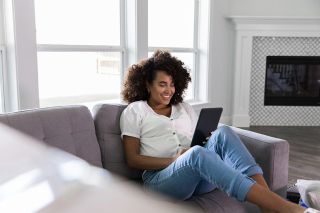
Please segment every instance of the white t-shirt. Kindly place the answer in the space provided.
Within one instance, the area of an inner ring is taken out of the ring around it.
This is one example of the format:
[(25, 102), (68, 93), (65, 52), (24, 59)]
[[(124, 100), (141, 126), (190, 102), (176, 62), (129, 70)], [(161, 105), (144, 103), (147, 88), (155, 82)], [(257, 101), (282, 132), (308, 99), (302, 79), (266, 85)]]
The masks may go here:
[(121, 136), (126, 135), (140, 139), (140, 154), (142, 155), (154, 157), (171, 157), (175, 155), (179, 148), (186, 148), (190, 146), (196, 123), (198, 118), (192, 107), (188, 104), (184, 102), (172, 106), (172, 109), (170, 117), (158, 114), (148, 105), (146, 101), (137, 101), (128, 105), (122, 113), (120, 120)]

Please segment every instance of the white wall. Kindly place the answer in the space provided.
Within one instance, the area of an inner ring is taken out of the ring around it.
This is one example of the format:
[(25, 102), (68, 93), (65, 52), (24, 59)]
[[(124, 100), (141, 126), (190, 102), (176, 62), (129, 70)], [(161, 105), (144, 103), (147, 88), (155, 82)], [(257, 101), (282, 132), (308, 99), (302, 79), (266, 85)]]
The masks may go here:
[(320, 16), (320, 0), (230, 0), (230, 14), (234, 15), (245, 16), (300, 16), (304, 17), (305, 16), (309, 17)]
[(232, 110), (233, 88), (233, 58), (234, 36), (233, 29), (231, 24), (225, 17), (229, 15), (229, 6), (230, 8), (229, 0), (213, 0), (212, 2), (211, 27), (211, 37), (210, 46), (211, 58), (209, 68), (210, 68), (208, 77), (212, 80), (209, 83), (209, 101), (215, 106), (222, 106), (224, 109), (222, 119), (222, 123), (230, 123)]

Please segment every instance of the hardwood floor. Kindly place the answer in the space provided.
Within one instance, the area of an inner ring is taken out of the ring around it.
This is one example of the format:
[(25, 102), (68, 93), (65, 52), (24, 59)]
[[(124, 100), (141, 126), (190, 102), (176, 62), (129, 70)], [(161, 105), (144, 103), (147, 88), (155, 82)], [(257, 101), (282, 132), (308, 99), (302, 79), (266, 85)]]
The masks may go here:
[(245, 129), (275, 137), (284, 139), (288, 141), (290, 145), (289, 162), (289, 169), (288, 186), (293, 185), (297, 179), (311, 179), (320, 180), (320, 126), (313, 127), (299, 126), (252, 126)]

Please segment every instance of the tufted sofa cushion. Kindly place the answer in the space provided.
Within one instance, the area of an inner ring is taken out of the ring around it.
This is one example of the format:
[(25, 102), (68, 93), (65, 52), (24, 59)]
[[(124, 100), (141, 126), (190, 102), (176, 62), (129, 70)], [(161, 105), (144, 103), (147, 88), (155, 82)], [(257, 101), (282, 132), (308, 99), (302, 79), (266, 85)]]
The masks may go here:
[(97, 141), (93, 120), (90, 112), (86, 106), (65, 106), (63, 107), (54, 107), (31, 110), (22, 111), (0, 115), (0, 122), (19, 130), (47, 144), (61, 149), (77, 156), (98, 167), (102, 167), (100, 147)]

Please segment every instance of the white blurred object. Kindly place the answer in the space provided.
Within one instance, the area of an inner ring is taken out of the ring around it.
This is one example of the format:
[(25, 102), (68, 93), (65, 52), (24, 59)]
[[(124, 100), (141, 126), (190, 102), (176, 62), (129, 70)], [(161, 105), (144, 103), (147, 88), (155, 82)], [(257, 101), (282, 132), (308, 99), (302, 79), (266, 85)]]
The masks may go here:
[(301, 196), (302, 201), (308, 206), (312, 208), (319, 209), (320, 209), (320, 180), (308, 180), (298, 179), (296, 185)]
[(307, 193), (307, 198), (309, 202), (311, 207), (318, 209), (320, 209), (320, 190), (316, 190), (318, 191), (312, 191)]
[(80, 159), (72, 155), (51, 147), (47, 146), (0, 123), (0, 212), (21, 213), (41, 212), (52, 213), (61, 213), (74, 212), (81, 213), (93, 212), (97, 213), (102, 212), (172, 212), (197, 212), (198, 210), (185, 205), (182, 205), (172, 200), (152, 194), (143, 192), (142, 189), (129, 183), (129, 181), (114, 175), (103, 169), (92, 166)]
[(320, 213), (320, 211), (317, 210), (312, 208), (308, 208), (302, 213)]

